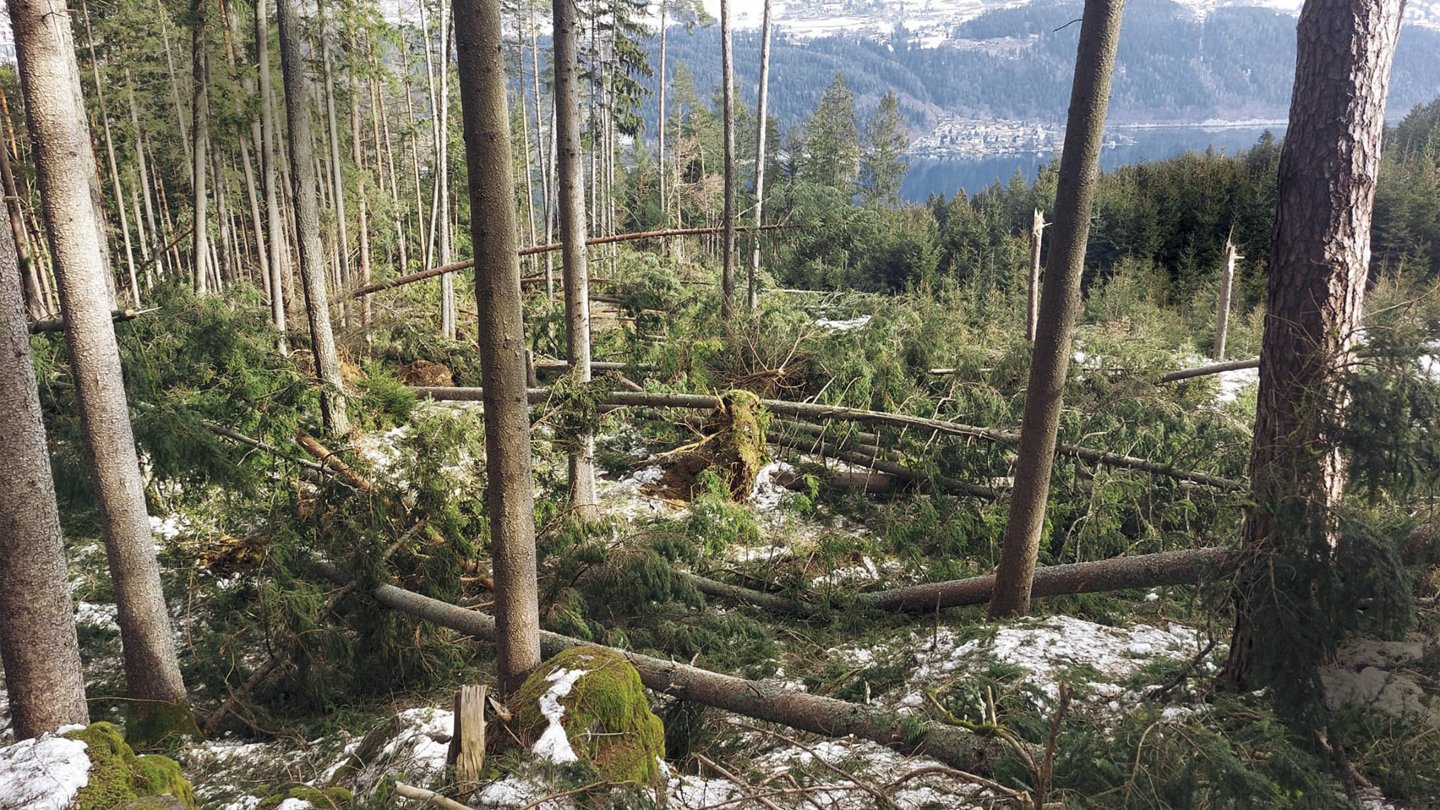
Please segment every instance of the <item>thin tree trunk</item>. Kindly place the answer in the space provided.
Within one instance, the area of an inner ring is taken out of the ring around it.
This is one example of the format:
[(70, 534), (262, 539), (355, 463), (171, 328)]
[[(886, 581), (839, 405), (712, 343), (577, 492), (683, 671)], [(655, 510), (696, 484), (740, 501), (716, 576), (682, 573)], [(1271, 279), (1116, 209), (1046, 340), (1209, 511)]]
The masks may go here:
[[(352, 283), (350, 261), (350, 247), (341, 150), (335, 103), (335, 90), (330, 43), (330, 34), (325, 13), (325, 1), (320, 0), (317, 4), (326, 115), (332, 202), (336, 215), (337, 229), (336, 234), (337, 288), (342, 289)], [(343, 298), (338, 304), (342, 323), (348, 323), (348, 311)]]
[(1221, 274), (1217, 306), (1216, 335), (1211, 358), (1218, 362), (1224, 360), (1236, 263), (1240, 257), (1233, 242), (1227, 239), (1224, 263)]
[(94, 159), (85, 111), (73, 89), (77, 65), (68, 11), (41, 0), (11, 0), (8, 4), (45, 216), (60, 287), (72, 373), (85, 442), (93, 464), (93, 479), (113, 585), (116, 591), (131, 721), (126, 732), (133, 738), (150, 742), (160, 735), (195, 730), (176, 657), (175, 638), (162, 593), (157, 559), (149, 522), (106, 287), (107, 276), (91, 194)]
[(1042, 278), (1041, 253), (1043, 230), (1046, 225), (1043, 212), (1038, 208), (1034, 210), (1030, 238), (1030, 266), (1029, 270), (1026, 336), (1027, 342), (1034, 343), (1036, 339)]
[(1086, 0), (1078, 47), (1075, 74), (1056, 198), (1055, 234), (1051, 244), (1049, 280), (1042, 291), (1037, 332), (1017, 455), (1015, 480), (990, 615), (996, 618), (1027, 613), (1056, 450), (1063, 391), (1071, 358), (1073, 330), (1080, 303), (1080, 284), (1098, 171), (1098, 163), (1123, 9), (1123, 0)]
[[(763, 10), (760, 73), (758, 92), (757, 118), (755, 194), (755, 225), (757, 229), (763, 225), (763, 210), (766, 158), (767, 115), (771, 36), (771, 0), (764, 0)], [(761, 244), (759, 232), (752, 233), (753, 247), (748, 277), (748, 306), (753, 311), (758, 305), (757, 277), (761, 266)]]
[(270, 306), (271, 321), (279, 334), (278, 343), (281, 354), (288, 354), (286, 301), (289, 291), (287, 284), (286, 257), (284, 246), (285, 226), (282, 218), (281, 201), (277, 180), (278, 151), (276, 125), (271, 105), (271, 68), (268, 48), (269, 40), (269, 28), (266, 16), (268, 0), (254, 0), (254, 23), (258, 72), (258, 92), (260, 97), (261, 157), (261, 180), (264, 194), (267, 228), (270, 237), (267, 244), (269, 274), (271, 291)]
[[(20, 282), (22, 271), (15, 241), (0, 231), (0, 376), (0, 433), (6, 437), (7, 460), (0, 468), (0, 583), (0, 653), (16, 739), (32, 738), (66, 725), (89, 723), (83, 673), (69, 589), (63, 541), (24, 308)], [(9, 179), (8, 149), (0, 145), (0, 163)]]
[[(567, 356), (578, 382), (583, 384), (591, 381), (589, 303), (584, 197), (581, 175), (580, 106), (580, 84), (577, 46), (578, 18), (577, 0), (553, 0), (555, 128), (558, 134), (558, 194), (560, 210), (560, 235), (564, 246), (562, 259), (566, 315)], [(575, 445), (569, 455), (569, 472), (571, 505), (583, 519), (593, 519), (597, 514), (594, 474), (594, 438), (591, 434), (573, 437)]]
[[(552, 138), (548, 141), (544, 136), (542, 128), (543, 109), (540, 85), (540, 62), (538, 46), (538, 28), (532, 3), (529, 8), (529, 20), (532, 61), (532, 82), (535, 110), (535, 147), (540, 176), (543, 227), (545, 242), (552, 240), (553, 185), (550, 181), (552, 159), (548, 144), (553, 143), (553, 118), (552, 123)], [(548, 252), (545, 256), (546, 302), (554, 302), (553, 258)]]
[(1241, 533), (1246, 562), (1236, 589), (1236, 623), (1224, 678), (1247, 691), (1257, 674), (1277, 691), (1277, 700), (1315, 704), (1322, 692), (1317, 676), (1324, 642), (1313, 640), (1326, 609), (1326, 577), (1338, 539), (1338, 508), (1347, 476), (1334, 428), (1349, 406), (1342, 375), (1354, 359), (1369, 264), (1372, 211), (1379, 170), (1387, 91), (1404, 5), (1402, 0), (1306, 0), (1297, 27), (1298, 49), (1289, 123), (1280, 158), (1276, 223), (1269, 256), (1267, 306), (1261, 352), (1260, 381), (1251, 458), (1252, 505)]
[(471, 231), (477, 267), (475, 275), (481, 368), (488, 392), (484, 409), (489, 513), (496, 606), (497, 673), (501, 694), (512, 694), (541, 661), (528, 409), (526, 397), (525, 341), (516, 239), (517, 224), (499, 4), (490, 0), (454, 0), (454, 23), (461, 75), (460, 88), (471, 206)]
[(321, 411), (326, 428), (336, 434), (349, 433), (349, 424), (345, 396), (330, 318), (324, 259), (319, 231), (318, 188), (314, 159), (310, 102), (312, 90), (303, 59), (298, 21), (290, 0), (279, 0), (277, 19), (280, 34), (281, 56), (289, 130), (289, 146), (296, 226), (300, 251), (300, 268), (311, 335), (315, 372), (321, 386)]
[[(167, 238), (161, 233), (154, 209), (149, 167), (144, 135), (140, 124), (137, 104), (135, 98), (134, 83), (127, 68), (126, 76), (129, 111), (142, 199), (144, 204), (145, 220), (151, 241), (148, 248), (148, 254), (154, 257), (155, 271), (163, 278), (165, 258), (162, 248)], [(147, 264), (147, 279), (151, 270)], [(147, 281), (147, 286), (152, 282)]]
[(732, 45), (732, 34), (729, 18), (730, 0), (720, 0), (720, 16), (722, 51), (724, 160), (723, 175), (723, 191), (722, 296), (721, 306), (722, 318), (728, 320), (732, 314), (735, 283), (735, 233), (736, 199), (734, 110), (734, 91)]
[[(362, 156), (359, 104), (359, 88), (355, 79), (358, 45), (353, 28), (349, 36), (352, 64), (348, 75), (350, 103), (350, 117), (352, 161), (357, 173), (356, 188), (357, 192), (358, 260), (359, 280), (361, 284), (369, 284), (371, 277), (371, 259), (369, 241), (367, 178)], [(362, 302), (360, 321), (363, 326), (368, 326), (371, 314), (369, 299)]]
[[(517, 72), (521, 81), (516, 95), (521, 109), (521, 141), (525, 178), (524, 193), (527, 217), (528, 238), (529, 244), (535, 244), (537, 239), (534, 185), (534, 177), (532, 164), (528, 106), (525, 96), (524, 75), (524, 39), (520, 20), (517, 14), (515, 29), (516, 33), (516, 58)], [(538, 123), (539, 110), (537, 106), (536, 114)]]
[[(20, 201), (11, 166), (8, 148), (0, 144), (0, 178), (3, 182), (3, 189), (6, 199), (6, 207), (11, 229), (11, 242), (16, 248), (17, 273), (23, 284), (23, 293), (25, 308), (30, 320), (41, 320), (49, 315), (48, 307), (28, 244)], [(0, 259), (9, 258), (0, 244)], [(25, 351), (28, 358), (28, 344)], [(33, 378), (33, 368), (30, 373)]]
[[(439, 24), (440, 41), (439, 80), (439, 111), (437, 132), (437, 220), (439, 224), (439, 261), (443, 265), (452, 261), (452, 234), (449, 177), (449, 95), (450, 85), (449, 58), (453, 24), (447, 18), (442, 0)], [(452, 340), (457, 338), (457, 310), (453, 277), (444, 277), (442, 281), (442, 334)]]
[(658, 191), (663, 225), (669, 217), (669, 210), (667, 204), (667, 175), (665, 166), (666, 148), (666, 112), (668, 76), (667, 69), (668, 24), (667, 19), (669, 0), (659, 0), (660, 10), (659, 28), (660, 32), (658, 95), (657, 130), (658, 135), (657, 158), (658, 180)]
[(107, 165), (125, 253), (127, 273), (130, 283), (132, 300), (138, 308), (140, 303), (138, 279), (123, 190), (121, 185), (113, 138), (98, 60), (96, 56), (87, 3), (82, 0), (82, 18), (84, 22), (99, 115), (102, 126), (102, 134), (107, 156)]
[(208, 99), (206, 89), (208, 68), (205, 38), (206, 0), (192, 0), (193, 27), (192, 34), (192, 170), (194, 226), (192, 237), (192, 259), (195, 289), (198, 294), (205, 294), (209, 288), (209, 255), (206, 180), (209, 171), (206, 150), (208, 143)]
[[(182, 154), (191, 155), (191, 141), (180, 88), (180, 74), (176, 69), (169, 32), (169, 11), (165, 6), (163, 0), (155, 0), (168, 71), (171, 94), (181, 138)], [(193, 183), (194, 162), (185, 163), (187, 175), (187, 181)]]

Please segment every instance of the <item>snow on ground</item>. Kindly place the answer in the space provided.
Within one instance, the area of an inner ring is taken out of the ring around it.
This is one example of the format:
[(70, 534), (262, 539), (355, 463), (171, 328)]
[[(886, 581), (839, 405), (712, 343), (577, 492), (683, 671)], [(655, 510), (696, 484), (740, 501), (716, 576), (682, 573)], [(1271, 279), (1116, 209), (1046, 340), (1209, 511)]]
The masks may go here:
[(88, 772), (91, 765), (84, 742), (45, 734), (42, 738), (25, 740), (0, 749), (0, 810), (68, 810), (75, 796), (88, 782)]
[(872, 315), (868, 314), (845, 320), (818, 319), (814, 321), (815, 325), (820, 328), (838, 332), (851, 331), (862, 328), (872, 320)]
[(788, 463), (776, 461), (765, 465), (757, 474), (750, 497), (750, 503), (756, 512), (771, 512), (779, 507), (788, 490), (775, 481), (776, 476), (794, 474), (797, 470)]
[(564, 707), (560, 701), (568, 695), (580, 677), (586, 674), (585, 670), (577, 669), (573, 670), (561, 668), (550, 673), (545, 679), (553, 685), (538, 699), (540, 713), (547, 719), (547, 727), (531, 749), (533, 753), (557, 763), (569, 763), (579, 761), (571, 745), (563, 725)]
[[(1255, 368), (1224, 371), (1213, 375), (1217, 379), (1219, 388), (1215, 399), (1218, 404), (1225, 405), (1235, 403), (1243, 392), (1258, 385), (1259, 379), (1259, 370)], [(1179, 358), (1180, 367), (1185, 369), (1202, 368), (1218, 362), (1192, 353)]]
[(118, 632), (117, 617), (118, 613), (116, 604), (104, 603), (91, 603), (82, 601), (76, 604), (75, 619), (77, 625), (93, 627)]
[(383, 476), (387, 474), (399, 457), (399, 445), (412, 431), (412, 424), (405, 424), (384, 433), (359, 435), (351, 442), (350, 449), (356, 452), (369, 463), (377, 474)]
[(596, 484), (599, 507), (602, 513), (632, 522), (661, 517), (676, 517), (680, 510), (677, 506), (647, 493), (646, 489), (659, 482), (665, 471), (659, 464), (649, 464), (616, 481), (605, 477), (597, 477)]
[(152, 533), (157, 540), (170, 541), (176, 538), (189, 528), (190, 522), (186, 517), (177, 513), (162, 517), (153, 515), (149, 516)]

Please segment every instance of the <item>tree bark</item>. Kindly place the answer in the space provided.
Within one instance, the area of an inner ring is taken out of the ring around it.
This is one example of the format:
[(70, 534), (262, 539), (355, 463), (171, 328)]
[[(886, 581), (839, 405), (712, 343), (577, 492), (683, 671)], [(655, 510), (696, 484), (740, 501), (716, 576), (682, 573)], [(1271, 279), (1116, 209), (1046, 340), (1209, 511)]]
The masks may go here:
[(206, 0), (192, 0), (192, 154), (192, 201), (194, 216), (194, 227), (192, 233), (192, 268), (197, 295), (209, 292), (209, 256), (207, 200), (206, 187), (209, 170), (206, 150), (208, 146), (208, 103), (207, 84), (208, 64), (205, 39), (206, 11)]
[(993, 619), (1028, 613), (1031, 585), (1042, 531), (1057, 440), (1064, 387), (1071, 357), (1074, 326), (1080, 303), (1080, 287), (1104, 128), (1124, 0), (1086, 0), (1078, 47), (1074, 82), (1061, 162), (1048, 279), (1043, 289), (1016, 466), (1016, 476), (997, 576), (996, 597), (989, 607)]
[(732, 32), (729, 20), (730, 0), (720, 0), (720, 9), (722, 72), (722, 104), (724, 144), (722, 234), (722, 290), (721, 313), (723, 318), (728, 320), (732, 313), (735, 282), (735, 250), (736, 234), (735, 230), (736, 202), (735, 175), (734, 88), (732, 46)]
[[(20, 267), (14, 239), (0, 230), (0, 433), (7, 437), (7, 463), (0, 467), (0, 583), (0, 653), (16, 739), (31, 738), (65, 725), (89, 723), (84, 680), (70, 596), (60, 522), (22, 300)], [(0, 156), (8, 178), (8, 150), (0, 145)]]
[[(1370, 256), (1370, 223), (1378, 174), (1388, 82), (1403, 11), (1403, 0), (1307, 0), (1298, 22), (1296, 74), (1287, 133), (1280, 157), (1277, 211), (1269, 259), (1267, 305), (1260, 366), (1260, 383), (1251, 459), (1252, 505), (1242, 532), (1247, 564), (1236, 590), (1237, 617), (1225, 679), (1248, 690), (1258, 660), (1264, 672), (1288, 672), (1286, 689), (1301, 677), (1314, 683), (1322, 650), (1315, 643), (1296, 643), (1297, 635), (1314, 631), (1322, 568), (1330, 566), (1338, 531), (1337, 509), (1347, 474), (1332, 426), (1342, 418), (1348, 403), (1342, 372), (1354, 358)], [(1277, 568), (1297, 571), (1286, 584), (1276, 586)]]
[[(336, 93), (330, 44), (331, 36), (325, 13), (325, 0), (319, 0), (317, 6), (322, 58), (321, 59), (331, 182), (331, 195), (336, 216), (336, 255), (338, 271), (337, 287), (343, 288), (353, 283), (350, 261), (349, 225), (346, 204), (345, 185), (335, 101)], [(343, 296), (338, 304), (342, 324), (349, 323)]]
[[(989, 773), (1001, 749), (994, 743), (965, 730), (878, 708), (796, 691), (774, 684), (752, 681), (627, 651), (615, 649), (635, 666), (644, 685), (653, 691), (741, 715), (831, 737), (853, 736), (875, 742), (903, 753), (928, 756), (952, 766), (972, 772)], [(378, 585), (371, 594), (381, 605), (465, 634), (498, 641), (502, 636), (497, 620), (485, 614), (455, 606), (391, 585)], [(586, 642), (542, 630), (539, 634), (540, 646), (546, 657)], [(334, 582), (345, 583), (345, 577), (331, 566), (320, 565), (315, 567)]]
[(296, 233), (299, 239), (300, 269), (312, 342), (315, 371), (321, 387), (321, 409), (324, 426), (333, 433), (342, 434), (349, 432), (348, 414), (330, 317), (324, 257), (320, 240), (317, 181), (314, 157), (310, 103), (312, 92), (302, 55), (298, 21), (290, 0), (278, 0), (277, 20), (280, 37), (282, 70), (289, 128), (289, 146), (294, 203)]
[[(585, 223), (586, 217), (582, 177), (579, 94), (580, 88), (577, 46), (578, 13), (575, 0), (553, 0), (555, 125), (557, 133), (558, 193), (566, 317), (567, 358), (573, 367), (577, 382), (584, 384), (591, 380), (588, 263)], [(571, 504), (582, 519), (593, 519), (597, 514), (594, 472), (594, 436), (574, 436), (575, 447), (568, 455)]]
[(132, 733), (163, 717), (168, 706), (187, 716), (186, 693), (176, 659), (175, 638), (163, 596), (114, 331), (111, 325), (107, 277), (91, 193), (94, 159), (86, 116), (78, 96), (71, 91), (77, 69), (69, 14), (64, 8), (38, 0), (11, 0), (8, 5), (45, 217), (59, 285), (68, 346), (85, 443), (93, 464), (93, 478), (111, 577), (116, 593), (129, 704), (135, 724)]
[(657, 128), (658, 136), (657, 161), (658, 175), (658, 189), (662, 222), (669, 219), (669, 209), (667, 205), (667, 174), (665, 166), (667, 125), (666, 118), (666, 91), (668, 83), (667, 58), (668, 33), (667, 28), (667, 13), (670, 0), (659, 0), (660, 10), (659, 27), (660, 31), (659, 60)]
[(500, 694), (510, 695), (541, 661), (528, 409), (526, 395), (525, 341), (517, 248), (517, 222), (499, 4), (493, 0), (454, 0), (455, 36), (462, 80), (460, 84), (471, 212), (471, 231), (477, 270), (475, 275), (481, 369), (487, 392), (484, 402), (488, 505), (496, 602), (494, 622)]
[[(755, 194), (755, 228), (763, 226), (763, 211), (766, 159), (767, 118), (771, 36), (771, 0), (764, 0), (762, 26), (760, 72), (758, 91), (757, 116)], [(753, 247), (748, 276), (748, 306), (753, 311), (758, 305), (757, 277), (761, 266), (761, 245), (759, 233), (752, 234)]]
[(22, 282), (26, 311), (31, 321), (44, 319), (48, 313), (48, 307), (28, 244), (19, 194), (11, 167), (8, 148), (0, 143), (0, 181), (2, 181), (11, 232), (12, 244), (16, 246), (17, 272)]
[(91, 29), (87, 3), (82, 1), (81, 6), (86, 33), (99, 116), (102, 124), (102, 134), (107, 156), (107, 166), (125, 253), (127, 274), (130, 284), (132, 302), (138, 307), (140, 303), (140, 293), (137, 271), (125, 203), (125, 198), (121, 183), (109, 116)]

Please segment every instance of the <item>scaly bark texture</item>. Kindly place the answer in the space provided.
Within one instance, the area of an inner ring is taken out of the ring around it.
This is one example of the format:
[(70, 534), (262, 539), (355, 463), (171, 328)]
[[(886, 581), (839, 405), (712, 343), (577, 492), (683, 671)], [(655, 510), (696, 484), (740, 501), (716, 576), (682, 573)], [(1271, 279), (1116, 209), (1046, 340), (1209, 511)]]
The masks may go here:
[(277, 9), (285, 99), (289, 128), (289, 147), (297, 237), (299, 242), (300, 271), (311, 335), (315, 370), (321, 386), (322, 418), (327, 429), (338, 435), (349, 431), (348, 414), (330, 317), (325, 262), (321, 243), (310, 100), (312, 92), (301, 50), (301, 34), (291, 0), (278, 0)]
[[(764, 0), (762, 24), (760, 74), (758, 87), (755, 196), (755, 226), (758, 230), (763, 225), (763, 208), (765, 177), (768, 93), (771, 35), (771, 0)], [(762, 255), (760, 239), (758, 231), (752, 235), (753, 247), (748, 276), (747, 295), (749, 309), (754, 310), (758, 304), (757, 276), (760, 268)], [(663, 167), (659, 176), (664, 177)]]
[(279, 348), (282, 354), (288, 354), (285, 280), (288, 276), (287, 257), (284, 247), (284, 228), (277, 179), (277, 164), (278, 160), (276, 126), (271, 106), (271, 83), (266, 12), (267, 0), (257, 0), (254, 4), (254, 20), (260, 108), (261, 142), (261, 171), (266, 213), (268, 261), (271, 319), (279, 334)]
[(94, 487), (112, 581), (115, 587), (128, 699), (140, 726), (173, 707), (188, 715), (186, 693), (176, 658), (175, 638), (165, 605), (111, 316), (111, 297), (90, 188), (96, 166), (85, 111), (75, 85), (77, 70), (69, 13), (63, 7), (39, 0), (12, 0), (8, 3), (44, 215), (59, 287), (67, 343), (85, 443), (92, 462)]
[(1404, 5), (1403, 0), (1307, 0), (1298, 22), (1296, 75), (1288, 127), (1279, 165), (1277, 214), (1269, 259), (1267, 309), (1260, 361), (1260, 380), (1250, 470), (1254, 502), (1243, 529), (1243, 543), (1249, 562), (1237, 588), (1237, 619), (1225, 676), (1236, 685), (1248, 687), (1254, 667), (1313, 670), (1318, 661), (1299, 661), (1304, 647), (1290, 642), (1306, 633), (1316, 605), (1296, 604), (1296, 598), (1311, 599), (1316, 589), (1292, 580), (1283, 594), (1274, 583), (1293, 578), (1297, 560), (1327, 566), (1337, 540), (1336, 510), (1345, 485), (1345, 465), (1331, 430), (1347, 407), (1341, 372), (1354, 358), (1354, 343), (1361, 320), (1370, 249), (1371, 215), (1379, 170), (1387, 88)]
[[(577, 46), (578, 12), (574, 0), (554, 0), (552, 7), (554, 23), (555, 118), (558, 172), (558, 195), (567, 331), (567, 355), (579, 384), (591, 381), (591, 363), (585, 197), (583, 188), (580, 125), (580, 95)], [(573, 437), (575, 445), (569, 455), (569, 476), (572, 507), (582, 519), (593, 519), (597, 514), (594, 468), (594, 438), (591, 434)]]
[(454, 23), (458, 57), (475, 263), (481, 373), (485, 384), (484, 409), (489, 512), (496, 602), (495, 606), (498, 681), (502, 694), (511, 694), (541, 661), (536, 573), (536, 559), (523, 322), (512, 158), (499, 0), (454, 0)]
[(208, 98), (207, 89), (208, 59), (205, 44), (206, 0), (194, 0), (192, 7), (192, 115), (193, 152), (191, 156), (194, 224), (192, 235), (192, 256), (195, 291), (202, 294), (210, 290), (210, 280), (206, 178), (208, 163)]
[(1042, 279), (1042, 267), (1041, 263), (1043, 230), (1046, 225), (1042, 210), (1034, 209), (1030, 239), (1030, 264), (1028, 284), (1026, 340), (1033, 343), (1035, 339), (1038, 320), (1039, 303)]
[[(0, 466), (0, 584), (0, 653), (16, 739), (32, 738), (67, 724), (89, 724), (83, 674), (68, 586), (62, 535), (23, 306), (18, 257), (12, 237), (0, 229), (0, 435), (7, 437), (7, 463)], [(6, 150), (0, 144), (0, 160)]]
[(1124, 0), (1086, 0), (1077, 53), (1076, 67), (1059, 178), (1047, 277), (1042, 294), (1016, 465), (1016, 476), (990, 615), (996, 618), (1025, 614), (1029, 609), (1031, 586), (1044, 520), (1059, 426), (1063, 392), (1071, 356), (1074, 325), (1080, 304), (1081, 278), (1098, 173), (1099, 159)]

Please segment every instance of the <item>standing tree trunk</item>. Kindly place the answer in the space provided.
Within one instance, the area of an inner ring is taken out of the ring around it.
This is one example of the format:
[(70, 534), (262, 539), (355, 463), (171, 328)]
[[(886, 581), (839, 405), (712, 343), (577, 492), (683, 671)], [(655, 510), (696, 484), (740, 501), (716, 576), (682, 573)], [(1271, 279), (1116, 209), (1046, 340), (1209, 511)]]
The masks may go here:
[(127, 732), (132, 739), (150, 742), (175, 732), (196, 732), (176, 657), (175, 638), (161, 588), (160, 573), (147, 511), (106, 285), (107, 273), (90, 189), (95, 164), (85, 112), (73, 87), (78, 72), (69, 16), (63, 7), (39, 0), (11, 0), (8, 4), (45, 218), (60, 289), (66, 337), (84, 439), (93, 465), (93, 480), (117, 605), (129, 702)]
[(526, 375), (513, 169), (502, 50), (500, 8), (497, 0), (454, 0), (454, 19), (461, 80), (460, 86), (471, 211), (471, 233), (475, 251), (477, 304), (481, 369), (485, 387), (484, 410), (489, 511), (496, 604), (498, 678), (501, 694), (512, 694), (541, 660)]
[[(552, 5), (554, 26), (553, 53), (555, 114), (553, 123), (557, 140), (557, 181), (566, 317), (567, 355), (579, 383), (591, 381), (591, 364), (585, 202), (583, 185), (580, 128), (580, 84), (578, 60), (578, 11), (575, 0), (554, 0)], [(597, 505), (594, 475), (594, 438), (590, 435), (574, 436), (575, 446), (569, 454), (570, 493), (572, 506), (583, 520), (595, 518)]]
[(1296, 77), (1278, 175), (1278, 203), (1272, 243), (1255, 428), (1250, 467), (1253, 503), (1242, 531), (1246, 562), (1236, 589), (1236, 622), (1225, 679), (1248, 690), (1254, 680), (1275, 686), (1278, 698), (1296, 697), (1307, 703), (1319, 697), (1318, 670), (1326, 628), (1320, 627), (1338, 529), (1338, 507), (1347, 473), (1332, 429), (1348, 405), (1341, 375), (1353, 359), (1369, 264), (1371, 216), (1379, 169), (1387, 90), (1404, 0), (1307, 0), (1298, 21)]
[(131, 289), (131, 299), (137, 308), (140, 304), (138, 277), (122, 186), (120, 179), (113, 138), (98, 60), (96, 56), (94, 38), (91, 29), (87, 3), (82, 0), (81, 6), (96, 93), (96, 98), (104, 143), (107, 155), (107, 165), (125, 253), (127, 274)]
[[(352, 28), (349, 37), (349, 42), (352, 61), (348, 75), (349, 104), (352, 160), (357, 176), (356, 184), (358, 209), (357, 216), (357, 260), (360, 284), (369, 284), (371, 277), (371, 260), (369, 242), (369, 225), (367, 187), (368, 179), (366, 169), (363, 162), (359, 106), (359, 87), (355, 77), (358, 63), (358, 42)], [(371, 314), (371, 303), (367, 300), (361, 303), (360, 323), (364, 326), (368, 326)]]
[(205, 37), (205, 0), (193, 0), (192, 7), (192, 154), (191, 174), (192, 180), (194, 223), (192, 235), (192, 259), (195, 289), (198, 294), (205, 294), (209, 289), (209, 249), (207, 227), (206, 179), (209, 171), (206, 151), (208, 144), (208, 102), (206, 90), (208, 68)]
[(294, 202), (296, 232), (299, 242), (300, 271), (310, 329), (315, 372), (320, 383), (322, 418), (327, 429), (336, 434), (348, 433), (349, 425), (344, 391), (330, 318), (325, 264), (319, 229), (318, 190), (314, 155), (310, 101), (312, 93), (301, 50), (301, 37), (291, 0), (279, 0), (277, 5), (282, 67), (289, 132), (288, 138)]
[[(345, 197), (344, 176), (335, 103), (335, 86), (330, 45), (330, 35), (325, 14), (325, 3), (321, 0), (317, 5), (320, 26), (319, 33), (322, 55), (321, 63), (324, 89), (331, 184), (331, 195), (336, 216), (336, 231), (337, 285), (341, 290), (352, 283), (349, 254), (348, 221)], [(348, 324), (346, 305), (342, 297), (339, 307), (342, 324)]]
[(730, 0), (720, 0), (720, 16), (722, 49), (723, 115), (724, 148), (723, 195), (722, 294), (721, 310), (723, 318), (728, 320), (732, 312), (735, 281), (735, 212), (736, 200), (735, 179), (734, 90), (732, 55), (732, 34), (729, 18)]
[(1027, 342), (1034, 343), (1036, 338), (1042, 275), (1041, 254), (1043, 231), (1046, 225), (1043, 212), (1038, 208), (1034, 210), (1030, 238), (1030, 266), (1029, 270), (1026, 337)]
[(1045, 514), (1074, 327), (1080, 303), (1081, 278), (1124, 0), (1086, 0), (1056, 197), (1055, 233), (1052, 239), (1048, 279), (1041, 296), (1039, 318), (1015, 468), (1016, 474), (990, 615), (993, 619), (1018, 615), (1029, 611), (1031, 588)]
[(270, 302), (272, 322), (279, 334), (279, 348), (282, 354), (288, 354), (286, 297), (284, 280), (287, 276), (284, 243), (284, 228), (277, 179), (278, 152), (276, 126), (270, 102), (271, 91), (270, 59), (268, 50), (269, 32), (266, 14), (268, 0), (254, 0), (254, 21), (259, 82), (261, 138), (261, 172), (267, 222), (271, 297)]
[(1224, 360), (1236, 264), (1240, 257), (1233, 241), (1227, 240), (1224, 263), (1221, 276), (1217, 307), (1216, 335), (1212, 355), (1212, 360), (1219, 361)]
[(760, 73), (758, 93), (757, 114), (755, 205), (755, 231), (752, 235), (753, 247), (748, 276), (748, 306), (753, 311), (758, 305), (758, 295), (757, 278), (761, 263), (761, 252), (760, 229), (763, 225), (763, 211), (766, 153), (768, 91), (771, 33), (771, 0), (764, 0), (762, 24)]
[[(551, 183), (549, 179), (551, 175), (548, 143), (553, 142), (553, 138), (547, 141), (542, 130), (543, 109), (540, 85), (540, 62), (538, 48), (538, 27), (535, 20), (534, 5), (530, 5), (529, 30), (531, 42), (532, 68), (532, 86), (536, 113), (535, 128), (535, 147), (541, 183), (542, 220), (545, 243), (550, 243), (553, 231), (551, 212), (553, 208)], [(553, 256), (548, 252), (544, 256), (545, 266), (544, 271), (547, 307), (553, 304), (554, 288)], [(552, 118), (552, 131), (554, 123)]]
[[(0, 583), (0, 662), (3, 666), (16, 739), (31, 738), (65, 725), (89, 723), (84, 680), (69, 590), (62, 536), (21, 291), (19, 259), (13, 239), (0, 230), (0, 383), (0, 433), (7, 437), (7, 463), (0, 468)], [(0, 157), (8, 174), (7, 149), (0, 145)]]
[(31, 320), (40, 320), (49, 316), (48, 307), (27, 241), (23, 213), (20, 206), (20, 200), (9, 158), (9, 150), (4, 144), (0, 144), (0, 179), (3, 183), (8, 218), (11, 228), (12, 244), (16, 246), (17, 271), (22, 279), (26, 311)]
[(661, 223), (662, 227), (668, 224), (667, 189), (667, 176), (665, 168), (666, 138), (666, 88), (668, 83), (667, 68), (667, 15), (669, 0), (660, 0), (660, 10), (659, 27), (660, 31), (659, 62), (657, 127), (658, 137), (657, 162), (658, 174), (658, 189), (662, 219)]

